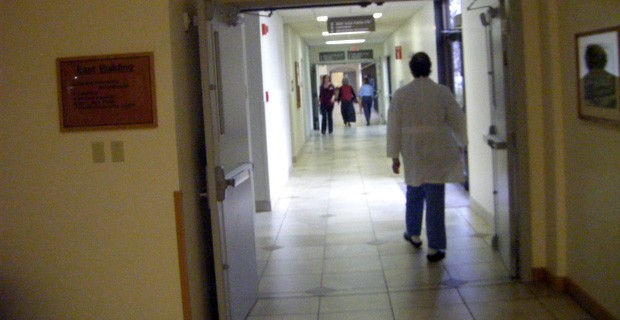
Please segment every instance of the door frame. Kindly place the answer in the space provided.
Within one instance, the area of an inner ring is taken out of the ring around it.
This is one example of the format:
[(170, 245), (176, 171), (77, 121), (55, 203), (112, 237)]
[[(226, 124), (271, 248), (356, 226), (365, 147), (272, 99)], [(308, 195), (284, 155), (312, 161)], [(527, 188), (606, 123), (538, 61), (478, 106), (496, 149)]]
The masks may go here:
[[(507, 45), (512, 49), (507, 51), (506, 55), (511, 62), (507, 67), (509, 85), (512, 89), (507, 96), (507, 106), (514, 118), (512, 128), (514, 132), (513, 140), (516, 150), (516, 158), (511, 167), (511, 174), (514, 178), (514, 196), (511, 196), (511, 208), (520, 213), (515, 223), (518, 228), (519, 268), (521, 272), (520, 276), (521, 280), (531, 280), (531, 272), (523, 272), (532, 270), (531, 227), (531, 218), (528, 209), (530, 204), (529, 175), (529, 158), (527, 124), (527, 111), (523, 105), (517, 105), (526, 99), (525, 86), (525, 63), (523, 54), (524, 44), (521, 15), (522, 11), (520, 1), (500, 0), (505, 2), (508, 13), (508, 24), (511, 30)], [(352, 5), (355, 3), (338, 0), (327, 0), (319, 3), (314, 1), (308, 2), (305, 6), (337, 5), (342, 4)], [(294, 0), (276, 0), (270, 3), (270, 8), (284, 8), (299, 3)], [(236, 3), (232, 0), (230, 4), (239, 7), (241, 12), (261, 9), (258, 5), (254, 5), (243, 2)], [(390, 63), (390, 55), (385, 55), (388, 75), (387, 84), (389, 96), (391, 90)], [(212, 119), (209, 114), (204, 114), (205, 124), (213, 125), (218, 123), (216, 119)], [(221, 250), (221, 239), (215, 238), (213, 245), (215, 250)], [(209, 196), (215, 196), (215, 185), (208, 185)], [(220, 291), (223, 287), (223, 279), (216, 279), (216, 286)], [(207, 161), (215, 161), (213, 154), (207, 152)], [(203, 92), (203, 99), (210, 99), (209, 92)], [(218, 297), (218, 307), (222, 306)], [(203, 78), (202, 82), (209, 81)]]

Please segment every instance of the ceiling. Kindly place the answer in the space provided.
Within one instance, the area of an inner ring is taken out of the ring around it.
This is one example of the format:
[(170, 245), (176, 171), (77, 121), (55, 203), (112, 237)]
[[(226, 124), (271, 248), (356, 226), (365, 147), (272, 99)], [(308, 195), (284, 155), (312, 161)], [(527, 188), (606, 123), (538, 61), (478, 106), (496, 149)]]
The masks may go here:
[[(380, 5), (373, 3), (364, 7), (358, 5), (321, 7), (298, 9), (279, 9), (275, 12), (281, 16), (285, 24), (289, 26), (304, 39), (309, 46), (325, 46), (325, 41), (330, 40), (353, 39), (366, 39), (365, 43), (370, 44), (383, 43), (398, 29), (410, 19), (421, 8), (425, 1), (392, 1), (386, 2)], [(320, 22), (315, 19), (319, 16), (338, 17), (348, 17), (370, 15), (377, 12), (383, 13), (381, 18), (375, 20), (375, 31), (370, 33), (344, 36), (323, 36), (322, 32), (327, 31), (327, 22)]]

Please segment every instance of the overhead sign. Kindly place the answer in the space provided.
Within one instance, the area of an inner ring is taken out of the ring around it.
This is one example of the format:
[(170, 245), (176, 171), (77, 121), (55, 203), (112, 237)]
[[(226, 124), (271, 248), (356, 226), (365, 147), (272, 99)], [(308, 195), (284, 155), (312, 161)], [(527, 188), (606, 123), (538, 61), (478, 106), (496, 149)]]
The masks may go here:
[(328, 31), (330, 33), (352, 32), (363, 31), (375, 31), (375, 23), (374, 19), (372, 15), (366, 16), (340, 17), (329, 18), (327, 21)]
[(319, 55), (319, 61), (338, 61), (345, 60), (345, 52), (343, 51), (338, 51), (334, 52), (320, 52)]
[(374, 50), (371, 49), (367, 50), (347, 51), (347, 54), (348, 60), (370, 59), (373, 59), (373, 51)]

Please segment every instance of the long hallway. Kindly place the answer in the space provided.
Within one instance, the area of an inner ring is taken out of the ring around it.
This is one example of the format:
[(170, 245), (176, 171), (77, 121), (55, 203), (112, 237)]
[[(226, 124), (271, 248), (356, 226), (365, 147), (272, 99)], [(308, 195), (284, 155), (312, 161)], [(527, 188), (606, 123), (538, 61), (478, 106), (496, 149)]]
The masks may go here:
[(467, 197), (458, 185), (448, 185), (446, 219), (448, 242), (446, 259), (438, 263), (429, 263), (426, 258), (426, 245), (417, 250), (403, 240), (405, 196), (402, 175), (393, 175), (390, 168), (391, 162), (385, 155), (385, 125), (363, 126), (358, 118), (358, 125), (348, 128), (337, 124), (333, 135), (314, 134), (295, 164), (293, 173), (284, 193), (271, 211), (256, 214), (256, 239), (260, 281), (259, 286), (260, 298), (248, 319), (314, 320), (319, 319), (396, 319), (400, 320), (423, 319), (592, 319), (568, 297), (554, 292), (543, 285), (511, 281), (499, 256), (491, 247), (492, 228), (469, 210)]

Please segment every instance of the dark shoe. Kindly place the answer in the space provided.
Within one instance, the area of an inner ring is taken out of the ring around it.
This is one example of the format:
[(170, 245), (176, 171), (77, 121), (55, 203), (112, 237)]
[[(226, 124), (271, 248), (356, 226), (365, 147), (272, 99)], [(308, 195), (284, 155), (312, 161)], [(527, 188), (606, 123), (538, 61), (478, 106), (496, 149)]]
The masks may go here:
[(432, 262), (436, 262), (444, 259), (445, 257), (445, 252), (441, 251), (438, 251), (438, 252), (432, 255), (427, 255), (427, 257), (428, 261)]
[(409, 242), (417, 249), (421, 247), (422, 245), (422, 241), (418, 242), (414, 242), (410, 237), (405, 234), (403, 236), (405, 240)]

